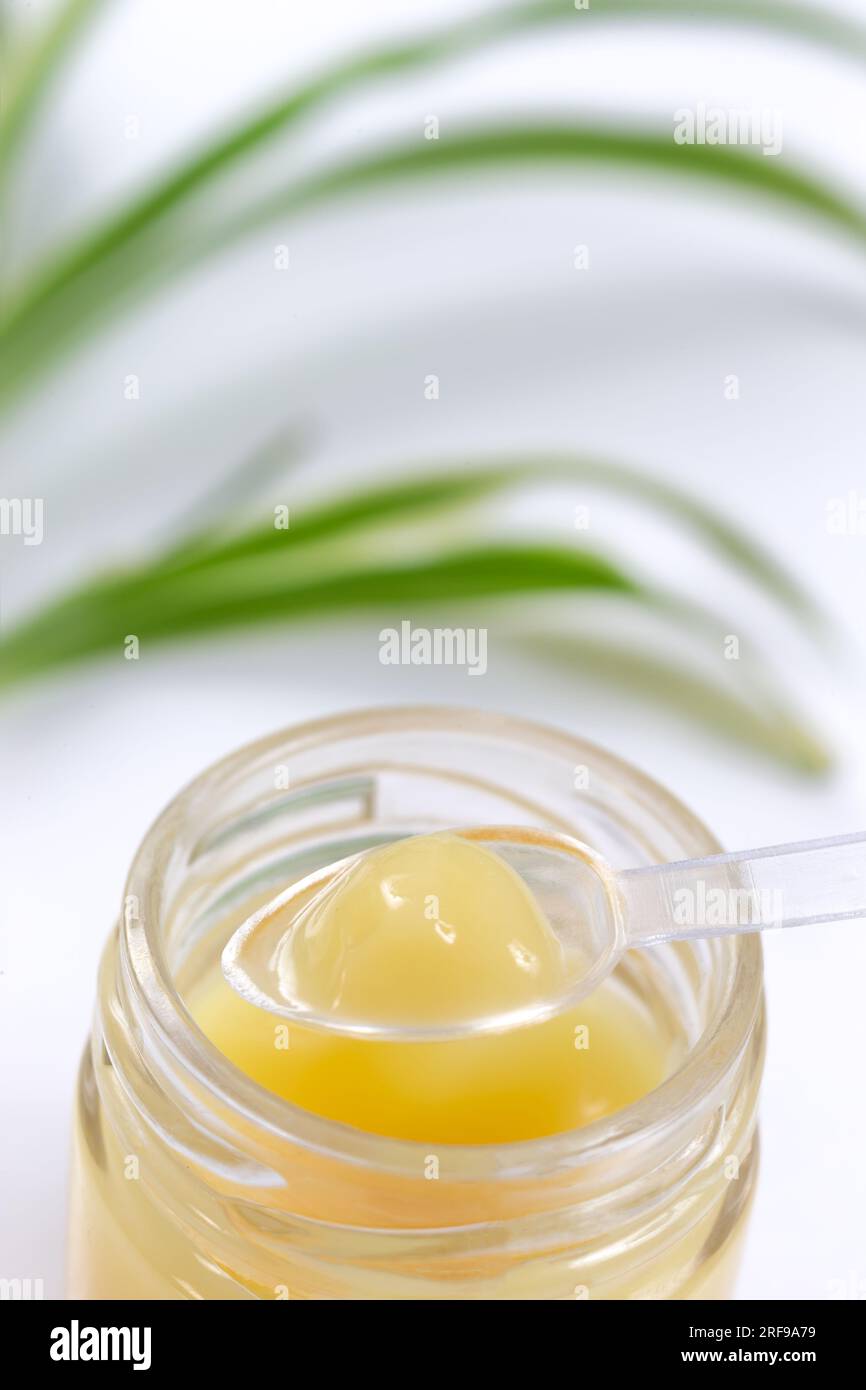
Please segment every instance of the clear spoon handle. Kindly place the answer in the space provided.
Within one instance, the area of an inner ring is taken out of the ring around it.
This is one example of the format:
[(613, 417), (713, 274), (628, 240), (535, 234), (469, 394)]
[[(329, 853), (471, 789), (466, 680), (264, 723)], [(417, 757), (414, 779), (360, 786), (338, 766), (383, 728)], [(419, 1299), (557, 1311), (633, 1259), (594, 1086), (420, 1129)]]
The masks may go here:
[(751, 932), (773, 927), (787, 927), (866, 917), (866, 832), (621, 871), (614, 877), (624, 900), (623, 918), (628, 946), (647, 946), (670, 940)]

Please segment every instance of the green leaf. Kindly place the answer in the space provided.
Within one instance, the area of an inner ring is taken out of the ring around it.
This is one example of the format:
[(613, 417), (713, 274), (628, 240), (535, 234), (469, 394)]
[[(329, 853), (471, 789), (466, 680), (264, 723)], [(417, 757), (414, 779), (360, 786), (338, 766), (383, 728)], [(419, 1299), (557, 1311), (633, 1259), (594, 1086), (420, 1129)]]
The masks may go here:
[(327, 70), (193, 155), (37, 273), (9, 305), (0, 329), (18, 358), (15, 370), (5, 377), (5, 388), (26, 383), (29, 373), (46, 364), (77, 334), (102, 322), (148, 281), (159, 281), (283, 211), (298, 211), (340, 193), (402, 177), (475, 165), (575, 159), (634, 164), (668, 172), (703, 173), (783, 197), (801, 210), (819, 213), (862, 238), (863, 214), (804, 174), (782, 169), (778, 163), (725, 147), (675, 146), (670, 139), (605, 129), (512, 129), (442, 141), (357, 161), (292, 186), (244, 214), (209, 243), (193, 241), (174, 259), (176, 244), (165, 240), (165, 221), (262, 146), (328, 101), (346, 96), (357, 87), (474, 50), (494, 38), (552, 22), (581, 23), (654, 16), (681, 21), (748, 24), (825, 42), (847, 57), (866, 57), (866, 30), (838, 18), (818, 15), (808, 6), (752, 3), (694, 4), (666, 0), (637, 4), (622, 0), (597, 1), (585, 14), (575, 11), (570, 0), (537, 0), (489, 13), (415, 41), (355, 57)]
[(137, 261), (126, 256), (118, 263), (90, 273), (104, 284), (90, 283), (86, 274), (13, 314), (3, 330), (6, 342), (0, 370), (0, 391), (10, 391), (101, 316), (150, 282), (161, 282), (190, 262), (200, 265), (205, 257), (234, 243), (277, 218), (302, 215), (337, 198), (394, 184), (463, 172), (500, 171), (593, 165), (631, 168), (655, 174), (702, 178), (723, 188), (771, 199), (801, 214), (811, 215), (866, 245), (866, 215), (842, 197), (796, 169), (737, 146), (676, 145), (668, 135), (588, 127), (538, 125), (480, 130), (446, 141), (416, 142), (309, 176), (197, 240), (193, 238), (173, 261), (150, 251)]
[[(577, 14), (572, 0), (526, 0), (519, 4), (501, 6), (416, 40), (362, 53), (330, 66), (296, 90), (288, 93), (184, 161), (65, 258), (66, 271), (74, 272), (187, 200), (204, 185), (335, 97), (340, 98), (367, 84), (472, 52), (496, 39), (553, 23), (594, 25), (605, 20), (644, 20), (654, 17), (692, 25), (698, 23), (756, 27), (825, 45), (846, 59), (866, 60), (866, 29), (842, 17), (824, 14), (807, 4), (754, 0), (594, 0), (586, 15)], [(78, 29), (105, 0), (68, 0), (32, 61), (29, 77), (23, 80), (14, 104), (3, 116), (7, 133), (20, 128), (23, 111), (29, 111)], [(54, 275), (60, 279), (64, 273), (62, 260)]]
[(9, 166), (45, 93), (89, 24), (94, 19), (106, 0), (64, 0), (22, 59), (18, 68), (13, 65), (3, 73), (4, 98), (0, 131), (0, 181), (5, 177)]
[(589, 552), (545, 546), (495, 545), (406, 563), (333, 568), (317, 575), (302, 556), (299, 563), (286, 554), (269, 555), (182, 573), (141, 570), (132, 574), (101, 580), (58, 602), (12, 633), (0, 645), (0, 683), (4, 684), (100, 651), (121, 650), (125, 634), (133, 633), (144, 643), (170, 637), (199, 635), (221, 629), (373, 607), (434, 601), (446, 602), (573, 589), (605, 590), (650, 598), (642, 588), (604, 559)]
[[(57, 602), (11, 634), (0, 645), (0, 685), (10, 685), (88, 657), (113, 651), (120, 660), (126, 636), (134, 633), (143, 647), (170, 639), (200, 638), (222, 630), (370, 610), (403, 616), (411, 608), (414, 622), (425, 606), (434, 606), (438, 616), (445, 604), (452, 623), (454, 605), (480, 600), (494, 601), (557, 594), (603, 594), (649, 608), (706, 637), (724, 629), (717, 618), (694, 605), (650, 589), (596, 553), (553, 546), (497, 544), (394, 563), (338, 566), (304, 545), (298, 551), (237, 556), (233, 561), (181, 571), (150, 568), (100, 580)], [(765, 750), (801, 769), (818, 770), (826, 766), (827, 754), (769, 688), (751, 705), (692, 674), (684, 673), (670, 692), (676, 705), (696, 696), (704, 719), (726, 733), (750, 742), (760, 733)], [(610, 663), (623, 679), (641, 669), (636, 654)], [(594, 646), (585, 641), (579, 648), (589, 658)]]
[[(36, 273), (6, 312), (0, 391), (21, 387), (75, 341), (145, 291), (279, 218), (303, 216), (335, 199), (436, 176), (589, 165), (630, 168), (655, 174), (706, 178), (718, 188), (772, 199), (862, 242), (866, 236), (864, 211), (808, 173), (731, 146), (675, 146), (670, 134), (576, 125), (526, 125), (468, 131), (451, 139), (387, 148), (296, 180), (205, 233), (188, 233), (181, 216), (273, 137), (359, 87), (473, 51), (495, 38), (543, 24), (652, 17), (753, 25), (826, 44), (859, 63), (866, 55), (864, 29), (802, 5), (664, 0), (594, 0), (587, 14), (574, 11), (572, 0), (539, 0), (499, 9), (426, 38), (339, 63), (194, 154)], [(212, 525), (139, 570), (102, 577), (44, 610), (0, 642), (0, 683), (8, 683), (96, 653), (120, 649), (128, 631), (147, 641), (196, 636), (231, 627), (373, 608), (573, 592), (609, 593), (701, 626), (707, 615), (681, 600), (656, 594), (599, 555), (551, 546), (486, 545), (385, 564), (365, 553), (364, 539), (376, 528), (403, 526), (539, 476), (577, 478), (639, 496), (692, 526), (742, 572), (807, 619), (818, 616), (793, 579), (734, 525), (686, 494), (634, 470), (593, 462), (545, 457), (504, 461), (336, 499), (301, 517), (288, 535), (264, 527), (228, 538)], [(23, 71), (0, 140), (0, 176), (75, 37), (100, 0), (70, 0)], [(752, 730), (766, 744), (777, 730), (775, 753), (798, 765), (819, 766), (825, 756), (771, 695)], [(732, 716), (730, 732), (744, 737), (744, 725)], [(715, 708), (699, 689), (696, 703)]]
[(460, 507), (510, 488), (547, 482), (578, 482), (646, 501), (670, 518), (686, 524), (742, 574), (820, 632), (827, 620), (790, 573), (748, 534), (693, 495), (642, 470), (606, 461), (543, 452), (526, 456), (417, 461), (406, 466), (407, 478), (375, 485), (343, 495), (293, 517), (289, 533), (268, 526), (255, 526), (227, 538), (218, 528), (198, 532), (176, 547), (170, 556), (155, 559), (154, 569), (166, 574), (193, 567), (224, 564), (239, 559), (337, 538), (370, 526), (405, 523), (436, 508)]
[[(412, 472), (410, 478), (386, 482), (336, 497), (293, 517), (288, 532), (263, 524), (227, 536), (213, 521), (138, 568), (100, 576), (32, 620), (0, 645), (0, 659), (13, 658), (16, 650), (46, 641), (50, 654), (63, 648), (52, 625), (58, 613), (68, 641), (88, 627), (88, 613), (120, 610), (126, 603), (137, 614), (143, 597), (158, 592), (167, 612), (173, 609), (172, 587), (187, 596), (243, 595), (251, 582), (255, 594), (264, 586), (289, 587), (299, 579), (306, 583), (320, 573), (325, 584), (354, 565), (370, 573), (370, 557), (395, 551), (393, 539), (414, 523), (457, 511), (459, 516), (473, 503), (512, 488), (544, 482), (577, 481), (648, 501), (670, 519), (685, 522), (741, 573), (813, 626), (821, 617), (793, 579), (748, 536), (697, 499), (670, 484), (620, 465), (573, 457), (541, 455), (504, 459), (426, 464), (427, 473)], [(514, 592), (520, 592), (524, 576), (514, 576)], [(240, 472), (232, 476), (232, 495), (241, 482)], [(356, 589), (346, 593), (346, 606), (351, 606)], [(263, 451), (269, 471), (274, 465), (268, 451)], [(261, 467), (260, 457), (254, 456), (255, 470)], [(315, 604), (318, 590), (310, 590)]]
[(783, 762), (804, 773), (813, 775), (825, 773), (831, 765), (831, 755), (813, 730), (761, 681), (757, 690), (734, 691), (703, 675), (696, 665), (667, 659), (663, 654), (634, 650), (614, 641), (560, 634), (522, 637), (521, 644), (535, 655), (572, 669), (578, 664), (582, 675), (629, 692), (638, 689), (642, 697), (716, 733)]

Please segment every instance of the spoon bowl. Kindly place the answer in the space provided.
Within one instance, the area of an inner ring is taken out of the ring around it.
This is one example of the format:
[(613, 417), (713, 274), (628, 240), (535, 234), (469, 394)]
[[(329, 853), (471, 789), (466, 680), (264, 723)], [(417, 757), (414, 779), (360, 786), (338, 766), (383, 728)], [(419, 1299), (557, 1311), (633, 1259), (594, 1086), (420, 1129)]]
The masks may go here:
[(293, 982), (291, 966), (292, 937), (330, 894), (346, 881), (365, 855), (354, 855), (317, 870), (290, 886), (250, 917), (232, 935), (222, 954), (222, 972), (232, 988), (250, 1003), (277, 1016), (308, 1027), (367, 1037), (436, 1040), (509, 1029), (546, 1020), (590, 994), (614, 969), (627, 945), (621, 897), (613, 871), (603, 858), (579, 840), (557, 832), (522, 826), (463, 827), (450, 833), (480, 845), (504, 859), (529, 889), (560, 945), (565, 966), (561, 987), (551, 996), (528, 1006), (435, 1027), (409, 1027), (321, 1012), (299, 996)]
[(231, 938), (222, 956), (223, 972), (230, 986), (250, 1002), (277, 1015), (334, 1032), (406, 1039), (436, 1039), (508, 1029), (548, 1019), (583, 1000), (613, 971), (626, 949), (647, 949), (671, 941), (866, 918), (866, 832), (616, 871), (604, 858), (577, 839), (557, 832), (520, 825), (463, 828), (449, 833), (480, 845), (503, 859), (526, 886), (554, 936), (563, 966), (559, 984), (529, 1005), (499, 1013), (485, 1013), (441, 1027), (391, 1025), (314, 1009), (293, 988), (291, 967), (292, 937), (326, 895), (338, 887), (365, 856), (358, 855), (322, 869), (291, 886), (247, 920)]

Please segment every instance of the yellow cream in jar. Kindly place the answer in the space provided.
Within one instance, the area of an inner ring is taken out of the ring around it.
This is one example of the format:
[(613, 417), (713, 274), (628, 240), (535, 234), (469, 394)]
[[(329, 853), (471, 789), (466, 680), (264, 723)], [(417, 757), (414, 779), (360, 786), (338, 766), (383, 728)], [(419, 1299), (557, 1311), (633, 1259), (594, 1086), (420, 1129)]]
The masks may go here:
[(655, 1087), (670, 1069), (669, 1044), (655, 1020), (610, 981), (578, 1005), (541, 1022), (432, 1041), (395, 1038), (393, 1030), (457, 1025), (531, 1009), (561, 993), (566, 967), (561, 944), (521, 877), (495, 852), (453, 834), (440, 834), (404, 839), (359, 859), (292, 933), (293, 990), (322, 1018), (364, 1021), (391, 1031), (388, 1037), (356, 1035), (289, 1022), (239, 997), (214, 967), (194, 988), (188, 1004), (201, 1029), (224, 1055), (262, 1086), (319, 1115), (383, 1135), (432, 1143), (484, 1144), (523, 1140), (568, 1130), (612, 1114)]

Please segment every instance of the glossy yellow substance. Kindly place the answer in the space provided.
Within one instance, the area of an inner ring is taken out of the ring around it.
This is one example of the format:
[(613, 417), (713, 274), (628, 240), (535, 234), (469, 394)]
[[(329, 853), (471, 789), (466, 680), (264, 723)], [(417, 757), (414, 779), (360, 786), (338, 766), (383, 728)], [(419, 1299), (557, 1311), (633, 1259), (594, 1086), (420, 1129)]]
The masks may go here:
[[(440, 1041), (410, 1041), (346, 1035), (290, 1023), (239, 998), (216, 969), (195, 988), (188, 1003), (200, 1027), (221, 1052), (258, 1083), (309, 1111), (381, 1134), (431, 1143), (484, 1143), (517, 1141), (571, 1129), (615, 1112), (659, 1084), (669, 1067), (667, 1043), (655, 1022), (610, 982), (573, 1009), (542, 1023)], [(438, 835), (399, 842), (360, 861), (299, 925), (292, 939), (290, 989), (309, 1006), (335, 1017), (390, 1026), (442, 1026), (530, 1007), (560, 990), (566, 968), (560, 944), (522, 880), (494, 853), (459, 837)]]
[(536, 1005), (555, 995), (567, 976), (562, 948), (530, 890), (499, 854), (456, 834), (419, 836), (385, 846), (348, 867), (299, 920), (289, 936), (287, 991), (322, 1016), (406, 1028), (464, 1023)]

